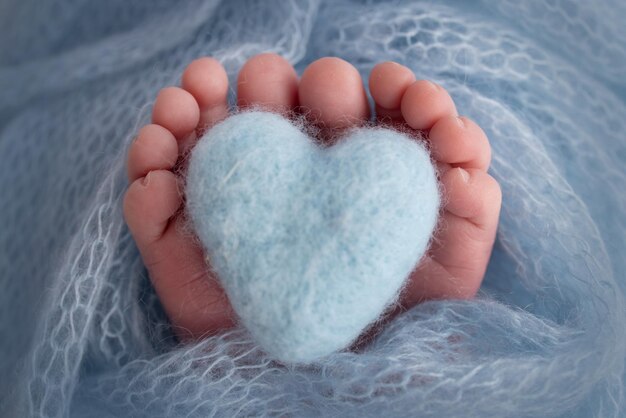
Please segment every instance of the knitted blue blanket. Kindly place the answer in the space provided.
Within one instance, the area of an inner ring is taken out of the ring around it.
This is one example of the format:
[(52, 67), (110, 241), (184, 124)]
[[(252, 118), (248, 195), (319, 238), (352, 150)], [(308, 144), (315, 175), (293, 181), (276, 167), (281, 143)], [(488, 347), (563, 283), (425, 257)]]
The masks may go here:
[[(626, 355), (626, 86), (626, 4), (621, 0), (478, 0), (474, 1), (266, 0), (262, 2), (222, 0), (76, 1), (4, 0), (0, 5), (0, 269), (0, 414), (5, 417), (359, 416), (474, 417), (622, 417), (626, 415), (625, 365)], [(184, 66), (193, 59), (208, 54), (223, 62), (232, 80), (247, 57), (269, 50), (283, 55), (300, 70), (322, 55), (337, 55), (353, 63), (365, 78), (377, 61), (394, 60), (410, 67), (419, 78), (431, 78), (449, 90), (460, 110), (486, 129), (494, 149), (492, 172), (503, 188), (503, 207), (496, 245), (480, 295), (476, 300), (425, 302), (393, 320), (372, 342), (357, 352), (339, 352), (307, 366), (283, 366), (266, 355), (240, 327), (192, 345), (177, 346), (121, 215), (121, 198), (125, 189), (125, 153), (132, 136), (149, 117), (150, 104), (161, 86), (176, 84)]]

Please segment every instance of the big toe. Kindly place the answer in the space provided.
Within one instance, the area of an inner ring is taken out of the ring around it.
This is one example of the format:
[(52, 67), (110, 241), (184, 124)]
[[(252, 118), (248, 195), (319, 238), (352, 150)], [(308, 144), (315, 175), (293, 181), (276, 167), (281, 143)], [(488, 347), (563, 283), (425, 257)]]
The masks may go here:
[(263, 53), (249, 59), (239, 72), (237, 83), (238, 103), (239, 107), (261, 107), (268, 110), (283, 113), (293, 110), (298, 104), (298, 78), (294, 68), (285, 58), (273, 53)]
[(366, 93), (361, 77), (357, 69), (347, 62), (341, 59), (333, 57), (327, 57), (318, 60), (309, 65), (304, 72), (301, 79), (299, 89), (300, 103), (312, 120), (324, 128), (333, 130), (346, 128), (361, 123), (369, 118), (370, 111)]

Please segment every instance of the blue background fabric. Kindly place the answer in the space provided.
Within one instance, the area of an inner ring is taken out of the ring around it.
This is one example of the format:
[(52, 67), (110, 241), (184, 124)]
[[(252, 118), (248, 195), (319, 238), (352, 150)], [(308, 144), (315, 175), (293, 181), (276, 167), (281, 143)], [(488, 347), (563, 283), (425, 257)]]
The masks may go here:
[[(3, 0), (0, 4), (0, 214), (0, 416), (95, 417), (280, 415), (284, 416), (555, 417), (621, 417), (625, 415), (626, 175), (626, 32), (623, 27), (626, 5), (622, 0), (558, 0), (396, 1), (316, 0), (220, 1), (216, 0), (92, 1)], [(177, 83), (184, 65), (200, 55), (214, 55), (224, 63), (232, 80), (247, 57), (265, 51), (279, 52), (301, 69), (323, 55), (337, 55), (354, 63), (365, 77), (380, 60), (396, 60), (449, 89), (461, 112), (477, 120), (490, 136), (494, 153), (492, 173), (502, 184), (504, 202), (496, 246), (479, 299), (470, 302), (446, 301), (424, 303), (399, 316), (368, 345), (355, 352), (341, 352), (305, 367), (285, 367), (266, 356), (243, 329), (232, 330), (191, 346), (177, 347), (121, 216), (121, 197), (125, 189), (124, 154), (134, 132), (149, 119), (150, 104), (160, 87)]]

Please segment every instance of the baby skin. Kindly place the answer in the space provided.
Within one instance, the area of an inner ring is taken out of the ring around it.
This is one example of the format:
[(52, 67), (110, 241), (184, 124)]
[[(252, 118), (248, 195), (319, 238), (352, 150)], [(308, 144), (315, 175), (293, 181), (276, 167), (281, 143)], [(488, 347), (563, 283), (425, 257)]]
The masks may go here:
[[(211, 58), (201, 58), (191, 63), (183, 73), (181, 87), (168, 87), (161, 90), (154, 104), (151, 123), (140, 130), (129, 151), (128, 164), (129, 187), (124, 200), (124, 215), (151, 279), (176, 334), (181, 341), (195, 340), (232, 327), (236, 317), (222, 288), (207, 266), (202, 248), (185, 231), (184, 202), (181, 175), (181, 156), (190, 150), (201, 133), (228, 116), (227, 92), (229, 88), (226, 72), (219, 62)], [(429, 249), (413, 272), (401, 296), (400, 306), (409, 308), (422, 301), (436, 299), (468, 299), (474, 297), (483, 279), (494, 242), (501, 204), (501, 193), (498, 183), (487, 172), (491, 157), (490, 145), (483, 130), (467, 117), (459, 116), (452, 98), (440, 85), (417, 79), (410, 69), (394, 62), (383, 62), (372, 69), (369, 85), (378, 122), (422, 133), (436, 162), (444, 195), (442, 212), (436, 234)], [(261, 54), (250, 59), (240, 71), (237, 82), (237, 103), (239, 108), (254, 107), (285, 114), (304, 111), (321, 129), (319, 134), (324, 138), (368, 121), (371, 111), (361, 76), (353, 66), (339, 58), (322, 58), (309, 65), (299, 79), (294, 69), (286, 60), (275, 54)]]

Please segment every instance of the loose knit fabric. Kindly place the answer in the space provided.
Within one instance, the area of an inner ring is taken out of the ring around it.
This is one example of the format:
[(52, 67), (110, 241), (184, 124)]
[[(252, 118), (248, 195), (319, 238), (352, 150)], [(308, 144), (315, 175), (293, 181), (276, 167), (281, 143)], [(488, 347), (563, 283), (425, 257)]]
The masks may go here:
[(330, 148), (323, 148), (283, 116), (257, 111), (238, 114), (213, 127), (198, 143), (192, 152), (186, 184), (187, 204), (195, 230), (203, 244), (211, 267), (217, 275), (242, 323), (267, 353), (285, 363), (307, 363), (345, 348), (395, 300), (401, 287), (424, 253), (437, 221), (439, 197), (436, 175), (428, 153), (418, 141), (388, 129), (361, 128), (348, 133)]
[[(443, 1), (306, 0), (249, 2), (233, 0), (71, 1), (4, 0), (0, 9), (0, 215), (0, 417), (198, 417), (267, 416), (503, 417), (620, 418), (626, 415), (624, 297), (626, 290), (626, 172), (626, 33), (623, 26), (626, 4), (622, 1), (509, 0)], [(356, 351), (339, 352), (304, 366), (284, 366), (265, 354), (242, 327), (191, 345), (176, 345), (121, 214), (127, 146), (141, 125), (149, 121), (151, 105), (160, 87), (178, 83), (184, 66), (198, 56), (211, 55), (224, 62), (232, 84), (246, 57), (268, 50), (284, 55), (300, 71), (320, 56), (334, 55), (354, 63), (364, 78), (378, 61), (395, 60), (411, 68), (418, 77), (435, 80), (451, 92), (460, 113), (475, 119), (489, 136), (494, 151), (491, 172), (503, 189), (503, 205), (496, 243), (479, 299), (471, 301), (432, 301), (417, 306), (391, 321), (373, 341)]]

